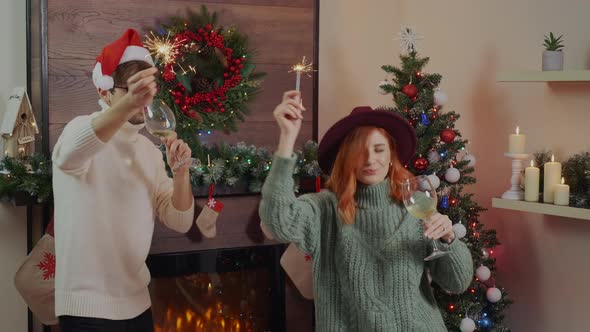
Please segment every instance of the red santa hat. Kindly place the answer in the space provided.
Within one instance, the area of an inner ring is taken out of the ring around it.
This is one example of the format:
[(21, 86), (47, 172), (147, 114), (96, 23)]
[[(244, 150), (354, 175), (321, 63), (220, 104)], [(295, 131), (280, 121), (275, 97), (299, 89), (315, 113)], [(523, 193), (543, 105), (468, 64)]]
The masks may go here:
[(148, 50), (144, 48), (141, 39), (136, 31), (132, 29), (128, 29), (123, 35), (112, 43), (104, 47), (101, 53), (97, 58), (97, 61), (93, 70), (93, 79), (94, 85), (98, 88), (105, 90), (113, 88), (114, 82), (112, 75), (119, 64), (135, 60), (144, 61), (154, 66), (154, 63)]

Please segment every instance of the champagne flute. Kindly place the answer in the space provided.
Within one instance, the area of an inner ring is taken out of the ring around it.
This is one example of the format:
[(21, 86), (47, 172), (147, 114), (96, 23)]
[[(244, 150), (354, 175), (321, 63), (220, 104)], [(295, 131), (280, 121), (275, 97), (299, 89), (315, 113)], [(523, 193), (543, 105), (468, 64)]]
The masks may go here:
[[(144, 120), (146, 128), (152, 135), (160, 138), (171, 137), (175, 135), (176, 119), (172, 110), (160, 99), (155, 98), (150, 105), (147, 106), (144, 110)], [(191, 168), (196, 168), (201, 166), (200, 160), (193, 158), (187, 158), (177, 162), (172, 171), (174, 172), (187, 163), (191, 163)]]
[[(402, 187), (401, 185), (403, 202), (409, 213), (419, 219), (424, 220), (436, 213), (437, 196), (436, 191), (429, 180), (427, 176), (420, 175), (416, 177), (410, 178), (402, 181)], [(432, 240), (433, 246), (433, 251), (428, 257), (424, 258), (425, 262), (449, 254), (448, 250), (443, 250), (438, 240)]]

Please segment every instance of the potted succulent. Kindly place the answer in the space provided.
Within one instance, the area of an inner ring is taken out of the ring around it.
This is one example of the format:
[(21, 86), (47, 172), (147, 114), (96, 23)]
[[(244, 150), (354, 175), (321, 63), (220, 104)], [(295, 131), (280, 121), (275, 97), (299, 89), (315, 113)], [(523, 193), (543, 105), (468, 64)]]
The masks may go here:
[(548, 38), (546, 35), (543, 45), (545, 47), (545, 51), (543, 52), (542, 65), (542, 71), (548, 71), (563, 70), (563, 54), (562, 50), (564, 46), (563, 45), (562, 35), (556, 38), (551, 31)]

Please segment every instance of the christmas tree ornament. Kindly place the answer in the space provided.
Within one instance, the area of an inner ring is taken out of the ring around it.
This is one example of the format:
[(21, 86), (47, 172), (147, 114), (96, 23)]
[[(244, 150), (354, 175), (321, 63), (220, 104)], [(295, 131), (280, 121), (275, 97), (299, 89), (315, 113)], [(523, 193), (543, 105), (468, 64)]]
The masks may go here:
[(466, 165), (469, 167), (474, 167), (476, 164), (476, 157), (472, 154), (466, 154), (463, 158), (464, 161), (467, 161), (470, 162)]
[(409, 83), (402, 88), (402, 93), (403, 93), (410, 98), (414, 98), (416, 97), (418, 93), (418, 89), (417, 88), (414, 84), (410, 83)]
[(208, 238), (212, 238), (216, 236), (216, 223), (217, 219), (223, 208), (223, 203), (213, 198), (214, 188), (215, 186), (212, 182), (210, 185), (208, 199), (206, 204), (197, 218), (196, 223), (199, 229), (204, 236)]
[(453, 225), (453, 230), (457, 238), (461, 239), (462, 238), (466, 236), (467, 232), (466, 227), (460, 222)]
[(489, 254), (488, 250), (484, 249), (482, 249), (482, 256), (484, 259), (488, 259), (490, 254)]
[(428, 166), (429, 165), (428, 161), (424, 158), (420, 156), (414, 160), (414, 168), (421, 171), (425, 170)]
[(445, 180), (450, 183), (455, 183), (459, 181), (460, 177), (460, 171), (452, 166), (446, 170), (445, 175)]
[(440, 181), (439, 177), (435, 174), (431, 174), (427, 176), (433, 187), (435, 191), (436, 190), (438, 189), (440, 185)]
[(447, 129), (442, 130), (440, 134), (440, 138), (443, 142), (448, 144), (452, 142), (453, 142), (456, 137), (456, 135), (455, 131), (449, 128), (445, 128)]
[(482, 265), (476, 269), (476, 277), (481, 281), (488, 281), (491, 276), (491, 272), (489, 268), (483, 265)]
[(445, 209), (447, 209), (449, 206), (449, 200), (448, 196), (444, 196), (441, 198), (441, 202), (440, 206)]
[(443, 92), (439, 90), (434, 93), (434, 100), (433, 100), (435, 105), (443, 106), (444, 105), (447, 103), (448, 99), (447, 95)]
[(470, 318), (466, 317), (461, 320), (460, 327), (461, 332), (472, 332), (475, 330), (476, 326), (474, 321)]
[(423, 112), (421, 115), (421, 121), (422, 125), (426, 125), (425, 126), (430, 124), (430, 122), (427, 115)]
[(494, 303), (495, 303), (501, 300), (502, 295), (501, 291), (498, 288), (494, 287), (490, 287), (492, 288), (488, 288), (486, 292), (486, 296), (489, 302)]
[(389, 85), (389, 82), (385, 81), (381, 81), (378, 85), (377, 89), (379, 94), (384, 95), (388, 94), (388, 92), (384, 90), (383, 86)]
[(440, 156), (438, 152), (434, 150), (428, 151), (427, 158), (430, 164), (434, 164), (440, 161)]

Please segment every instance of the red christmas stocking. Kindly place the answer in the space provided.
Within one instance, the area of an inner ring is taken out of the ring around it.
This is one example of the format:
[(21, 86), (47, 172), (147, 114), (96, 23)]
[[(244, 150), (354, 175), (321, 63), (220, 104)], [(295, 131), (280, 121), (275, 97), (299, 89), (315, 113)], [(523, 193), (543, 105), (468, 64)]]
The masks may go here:
[(200, 231), (204, 236), (208, 238), (212, 238), (216, 236), (216, 223), (217, 219), (223, 208), (223, 203), (213, 198), (214, 184), (210, 184), (208, 199), (206, 204), (203, 208), (196, 221), (196, 223)]

